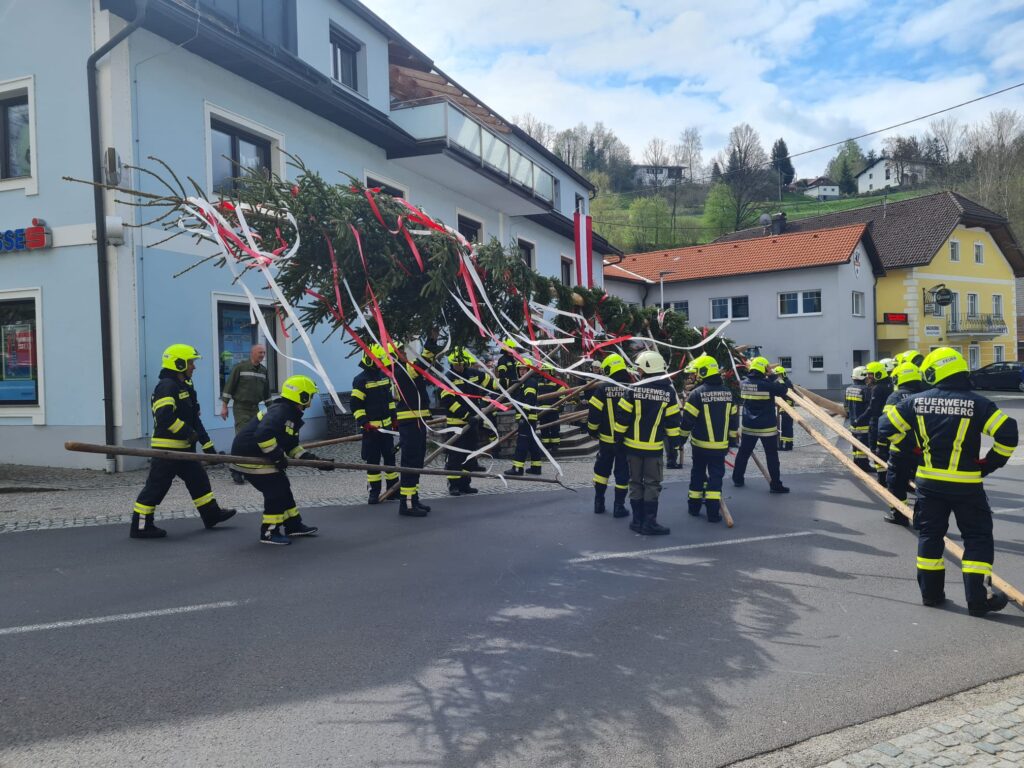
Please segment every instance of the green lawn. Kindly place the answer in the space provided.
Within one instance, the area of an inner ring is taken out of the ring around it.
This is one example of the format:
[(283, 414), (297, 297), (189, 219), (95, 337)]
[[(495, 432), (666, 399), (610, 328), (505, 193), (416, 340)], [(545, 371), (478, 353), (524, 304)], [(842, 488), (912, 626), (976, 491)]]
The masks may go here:
[(892, 192), (886, 197), (882, 195), (860, 196), (828, 201), (817, 201), (805, 195), (798, 193), (785, 193), (781, 203), (770, 204), (773, 210), (781, 210), (785, 211), (789, 220), (801, 219), (828, 213), (882, 204), (885, 199), (891, 202), (913, 198), (933, 193), (938, 190), (930, 189), (918, 189), (896, 192)]

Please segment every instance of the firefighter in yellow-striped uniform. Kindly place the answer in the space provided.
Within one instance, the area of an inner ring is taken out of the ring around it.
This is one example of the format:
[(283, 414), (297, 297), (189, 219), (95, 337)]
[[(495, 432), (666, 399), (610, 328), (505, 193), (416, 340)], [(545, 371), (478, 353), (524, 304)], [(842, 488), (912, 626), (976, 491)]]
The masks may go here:
[[(916, 471), (918, 460), (919, 448), (906, 433), (895, 437), (890, 441), (879, 437), (880, 449), (884, 439), (887, 456), (887, 475), (886, 482), (888, 490), (902, 502), (907, 499), (910, 482)], [(893, 410), (905, 400), (921, 392), (924, 386), (919, 368), (911, 362), (903, 362), (898, 364), (892, 375), (897, 386), (887, 400), (883, 412), (887, 413)], [(907, 518), (894, 507), (882, 518), (887, 522), (904, 526), (909, 524)]]
[[(852, 372), (852, 384), (845, 390), (845, 407), (852, 434), (862, 443), (867, 446), (870, 437), (869, 432), (870, 428), (868, 424), (857, 425), (858, 419), (867, 411), (871, 395), (871, 390), (867, 383), (868, 372), (866, 366), (855, 366)], [(854, 462), (864, 473), (871, 473), (871, 463), (864, 452), (854, 445), (852, 452)]]
[(742, 487), (745, 482), (744, 474), (749, 459), (759, 440), (763, 447), (770, 479), (770, 493), (788, 493), (790, 489), (782, 484), (778, 451), (778, 430), (776, 415), (775, 397), (784, 397), (790, 388), (788, 382), (777, 382), (767, 379), (768, 359), (756, 356), (748, 365), (748, 374), (741, 383), (740, 393), (743, 405), (741, 438), (734, 465), (732, 479), (735, 486)]
[[(232, 455), (268, 458), (275, 464), (237, 464), (233, 466), (255, 488), (264, 496), (264, 510), (261, 521), (260, 542), (272, 545), (289, 545), (292, 537), (313, 536), (318, 532), (318, 528), (305, 525), (298, 510), (285, 469), (289, 458), (316, 460), (321, 458), (303, 448), (298, 439), (303, 422), (302, 416), (317, 392), (316, 384), (306, 376), (296, 375), (288, 378), (282, 386), (281, 396), (270, 403), (266, 411), (258, 414), (243, 427), (235, 437), (232, 447)], [(333, 467), (323, 467), (329, 471)]]
[[(521, 384), (517, 398), (526, 416), (518, 412), (515, 417), (518, 425), (517, 439), (512, 461), (512, 467), (505, 471), (505, 475), (514, 476), (528, 474), (542, 474), (543, 457), (537, 432), (539, 413), (537, 405), (538, 377), (535, 373), (528, 376)], [(529, 371), (535, 363), (531, 358), (525, 357), (517, 362), (517, 373), (520, 378)]]
[[(1008, 599), (1000, 593), (988, 594), (985, 578), (991, 574), (994, 557), (992, 513), (983, 486), (983, 478), (1006, 464), (1018, 444), (1018, 424), (989, 400), (971, 390), (967, 363), (958, 351), (946, 346), (932, 351), (922, 362), (921, 375), (932, 388), (910, 397), (883, 414), (879, 422), (879, 436), (889, 440), (910, 434), (923, 451), (915, 474), (918, 493), (914, 516), (919, 533), (917, 575), (923, 603), (928, 607), (944, 604), (944, 540), (951, 512), (955, 516), (965, 549), (961, 563), (968, 610), (975, 617), (1005, 608)], [(981, 435), (991, 437), (994, 443), (984, 458), (980, 458)]]
[[(554, 407), (548, 407), (540, 411), (538, 423), (542, 445), (553, 455), (557, 452), (561, 443), (560, 430), (560, 425), (551, 426), (551, 422), (556, 421), (559, 416), (559, 410)], [(540, 375), (537, 381), (538, 404), (552, 406), (557, 402), (557, 395), (565, 391), (565, 385)], [(550, 363), (543, 363), (542, 368), (545, 374), (552, 375), (555, 369)], [(540, 399), (546, 395), (552, 396), (545, 399)]]
[(451, 385), (461, 394), (446, 390), (441, 393), (441, 403), (445, 410), (447, 426), (462, 429), (462, 433), (447, 453), (445, 468), (454, 474), (448, 474), (448, 495), (456, 496), (476, 494), (478, 490), (471, 485), (471, 478), (454, 473), (464, 471), (477, 472), (483, 469), (476, 458), (468, 459), (469, 454), (478, 449), (481, 419), (471, 407), (470, 398), (461, 395), (473, 396), (477, 398), (493, 395), (495, 385), (489, 373), (477, 366), (477, 359), (468, 351), (459, 347), (448, 355)]
[(595, 489), (594, 514), (606, 513), (605, 496), (610, 481), (614, 473), (614, 491), (613, 518), (628, 517), (625, 501), (628, 490), (629, 474), (628, 460), (623, 441), (616, 441), (615, 418), (615, 406), (627, 392), (627, 386), (631, 379), (625, 361), (621, 355), (613, 353), (607, 355), (601, 364), (603, 374), (615, 382), (601, 382), (589, 399), (587, 430), (598, 442), (597, 455), (595, 459), (593, 480)]
[[(193, 346), (175, 343), (163, 351), (160, 376), (150, 401), (154, 419), (151, 448), (193, 453), (198, 442), (204, 453), (217, 453), (201, 420), (199, 403), (191, 383), (196, 361), (202, 358)], [(205, 470), (198, 462), (153, 458), (146, 482), (134, 505), (130, 531), (130, 538), (163, 538), (167, 531), (156, 526), (153, 519), (155, 510), (164, 498), (176, 476), (183, 480), (206, 528), (211, 528), (233, 516), (236, 510), (219, 508)]]
[(734, 403), (732, 391), (723, 383), (718, 363), (713, 356), (704, 354), (693, 360), (686, 370), (693, 374), (698, 384), (689, 394), (681, 413), (681, 431), (683, 443), (689, 438), (692, 445), (692, 464), (688, 498), (688, 513), (693, 516), (699, 516), (702, 504), (706, 507), (707, 521), (713, 523), (721, 520), (720, 510), (722, 494), (722, 483), (725, 471), (725, 460), (730, 444), (735, 444), (738, 437), (738, 408)]
[[(393, 430), (397, 407), (393, 395), (391, 378), (378, 367), (377, 363), (386, 366), (392, 366), (392, 360), (380, 344), (372, 344), (368, 355), (364, 353), (359, 364), (362, 370), (353, 380), (351, 398), (352, 414), (363, 433), (361, 444), (361, 458), (369, 465), (395, 465), (395, 450), (393, 436), (379, 431), (383, 429)], [(389, 488), (399, 481), (399, 473), (388, 471), (368, 470), (366, 475), (368, 488), (368, 504), (378, 504), (383, 480), (387, 481)]]
[(425, 346), (414, 340), (397, 346), (392, 352), (398, 362), (393, 369), (397, 407), (397, 418), (402, 466), (406, 468), (400, 475), (399, 502), (399, 515), (407, 517), (425, 517), (430, 511), (430, 507), (422, 503), (419, 496), (419, 475), (415, 470), (423, 467), (426, 453), (427, 439), (426, 421), (431, 416), (427, 383), (417, 368), (432, 363), (438, 351), (437, 340), (432, 336)]
[[(794, 423), (792, 417), (787, 413), (779, 408), (778, 413), (779, 437), (779, 452), (793, 451), (794, 441)], [(787, 375), (787, 370), (783, 365), (779, 365), (773, 368), (772, 374), (772, 381), (783, 383), (793, 387)], [(795, 404), (787, 397), (785, 397), (786, 402), (790, 405)]]

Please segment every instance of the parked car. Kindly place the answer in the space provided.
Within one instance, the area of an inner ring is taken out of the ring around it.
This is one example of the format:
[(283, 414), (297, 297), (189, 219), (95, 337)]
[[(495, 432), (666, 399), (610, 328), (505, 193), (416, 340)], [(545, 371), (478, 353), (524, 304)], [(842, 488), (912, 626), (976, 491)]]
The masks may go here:
[(992, 363), (974, 371), (970, 374), (973, 388), (978, 389), (1016, 390), (1024, 391), (1024, 362), (1013, 361)]

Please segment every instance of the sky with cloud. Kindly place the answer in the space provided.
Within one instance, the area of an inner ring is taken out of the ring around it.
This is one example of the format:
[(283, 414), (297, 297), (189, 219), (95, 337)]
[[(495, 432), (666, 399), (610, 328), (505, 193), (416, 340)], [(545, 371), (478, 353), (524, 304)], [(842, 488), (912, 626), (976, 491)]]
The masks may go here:
[[(684, 128), (696, 125), (702, 132), (706, 157), (723, 148), (731, 126), (747, 121), (760, 133), (766, 149), (781, 135), (794, 153), (896, 123), (1024, 81), (1024, 2), (1020, 0), (681, 0), (518, 0), (504, 4), (467, 0), (364, 0), (369, 7), (434, 61), (439, 68), (505, 118), (528, 112), (560, 129), (601, 120), (631, 147), (636, 162), (649, 138), (660, 137), (672, 144)], [(978, 120), (996, 108), (1024, 109), (1024, 88), (954, 112), (965, 121)], [(821, 173), (832, 153), (827, 150), (796, 160), (799, 176)], [(882, 136), (862, 142), (865, 148), (881, 146)], [(927, 121), (902, 130), (923, 133)]]

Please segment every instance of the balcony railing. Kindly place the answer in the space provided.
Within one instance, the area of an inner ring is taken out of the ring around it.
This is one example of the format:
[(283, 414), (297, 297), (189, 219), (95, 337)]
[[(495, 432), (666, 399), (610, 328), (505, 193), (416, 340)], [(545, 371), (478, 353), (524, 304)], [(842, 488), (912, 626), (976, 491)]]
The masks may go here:
[(949, 316), (947, 324), (947, 334), (952, 335), (965, 335), (974, 336), (987, 335), (996, 336), (1008, 333), (1008, 328), (1005, 320), (1002, 315), (984, 314), (957, 314)]

